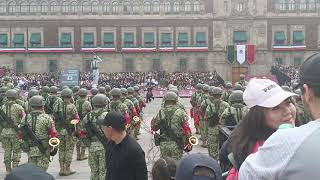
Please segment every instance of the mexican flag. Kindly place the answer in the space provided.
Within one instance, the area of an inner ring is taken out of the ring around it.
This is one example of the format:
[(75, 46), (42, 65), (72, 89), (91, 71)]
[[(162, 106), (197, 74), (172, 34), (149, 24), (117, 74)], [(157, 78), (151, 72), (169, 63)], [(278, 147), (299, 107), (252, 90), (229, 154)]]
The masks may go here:
[(240, 63), (238, 64), (243, 64), (246, 60), (246, 45), (237, 45), (237, 61)]

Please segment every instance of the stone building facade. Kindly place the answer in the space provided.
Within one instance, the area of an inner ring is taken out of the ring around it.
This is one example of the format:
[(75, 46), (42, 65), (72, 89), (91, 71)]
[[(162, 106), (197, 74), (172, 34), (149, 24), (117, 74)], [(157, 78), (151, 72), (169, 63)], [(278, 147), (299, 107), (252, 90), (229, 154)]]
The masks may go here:
[[(237, 81), (240, 73), (255, 75), (269, 74), (271, 65), (275, 62), (294, 65), (298, 65), (307, 57), (318, 50), (320, 42), (320, 25), (319, 21), (320, 5), (320, 0), (130, 0), (76, 0), (72, 1), (54, 0), (0, 0), (0, 65), (8, 66), (19, 72), (46, 72), (59, 71), (68, 68), (78, 68), (83, 71), (90, 69), (90, 62), (94, 51), (103, 61), (100, 65), (100, 70), (104, 72), (129, 71), (155, 71), (159, 70), (174, 71), (199, 71), (216, 70), (224, 79)], [(236, 62), (231, 64), (227, 61), (226, 46), (235, 44), (256, 44), (256, 61), (252, 64), (245, 63), (241, 65)]]

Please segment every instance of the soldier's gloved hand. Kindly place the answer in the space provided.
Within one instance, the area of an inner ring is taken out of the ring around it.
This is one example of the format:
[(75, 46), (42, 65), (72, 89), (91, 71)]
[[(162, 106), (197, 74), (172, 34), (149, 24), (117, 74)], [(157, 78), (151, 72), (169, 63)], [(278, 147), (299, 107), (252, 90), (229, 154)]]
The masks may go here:
[(188, 143), (184, 148), (185, 153), (186, 152), (188, 152), (192, 151), (193, 145), (192, 145)]

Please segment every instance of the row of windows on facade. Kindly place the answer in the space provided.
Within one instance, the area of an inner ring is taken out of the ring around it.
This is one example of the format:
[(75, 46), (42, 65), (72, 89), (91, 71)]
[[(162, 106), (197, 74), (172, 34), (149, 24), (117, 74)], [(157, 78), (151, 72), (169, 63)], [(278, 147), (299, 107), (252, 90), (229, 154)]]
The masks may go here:
[[(105, 32), (103, 34), (101, 46), (106, 47), (115, 48), (115, 37), (114, 32)], [(25, 47), (25, 34), (22, 33), (12, 34), (12, 40), (10, 44), (14, 47)], [(144, 47), (156, 47), (156, 40), (155, 42), (156, 37), (154, 32), (143, 32), (144, 40)], [(124, 47), (135, 47), (135, 34), (132, 32), (124, 32), (122, 41)], [(72, 47), (73, 43), (72, 33), (68, 32), (64, 32), (66, 33), (61, 33), (60, 38), (60, 46), (65, 47)], [(191, 45), (189, 35), (189, 33), (185, 32), (179, 32), (177, 36), (177, 46), (187, 46)], [(160, 33), (160, 42), (159, 46), (164, 47), (172, 47), (172, 39), (173, 41), (172, 33)], [(91, 33), (83, 33), (83, 37), (82, 44), (85, 47), (95, 47), (95, 37), (94, 33), (90, 32)], [(207, 36), (206, 32), (195, 32), (195, 41), (194, 45), (199, 46), (207, 46)], [(32, 47), (42, 47), (41, 33), (31, 33), (29, 39), (29, 45)], [(0, 47), (9, 47), (9, 35), (5, 33), (1, 34), (0, 32)]]
[(320, 0), (283, 0), (276, 0), (275, 4), (274, 2), (275, 10), (280, 11), (315, 11), (318, 9), (320, 9)]
[(32, 2), (28, 4), (27, 2), (23, 2), (20, 4), (16, 4), (13, 0), (7, 4), (4, 3), (0, 4), (0, 13), (25, 13), (23, 14), (32, 13), (62, 13), (66, 14), (71, 13), (71, 14), (80, 12), (83, 13), (98, 13), (100, 12), (112, 14), (117, 14), (121, 13), (128, 14), (137, 14), (142, 12), (147, 13), (158, 13), (162, 12), (169, 13), (177, 13), (181, 12), (194, 13), (204, 12), (204, 5), (199, 1), (193, 1), (195, 2), (187, 1), (182, 3), (178, 2), (167, 2), (161, 3), (158, 1), (149, 2), (151, 1), (146, 1), (142, 3), (129, 1), (122, 3), (115, 1), (110, 3), (108, 2), (104, 2), (101, 4), (97, 1), (85, 1), (81, 4), (75, 1), (70, 2), (65, 0), (61, 5), (54, 1), (50, 3), (44, 1), (43, 3)]
[[(192, 67), (193, 70), (197, 69), (195, 70), (202, 71), (206, 71), (208, 68), (208, 62), (206, 58), (201, 57), (196, 59), (197, 63), (196, 62), (196, 67)], [(134, 59), (125, 59), (124, 62), (124, 71), (126, 71), (131, 72), (136, 71)], [(188, 71), (190, 65), (189, 64), (187, 59), (179, 59), (177, 66), (177, 71)], [(158, 71), (163, 70), (162, 67), (161, 59), (159, 58), (154, 58), (156, 59), (152, 59), (152, 63), (150, 69), (150, 70), (154, 71)], [(59, 71), (58, 61), (56, 60), (49, 60), (48, 63), (48, 71), (51, 72), (55, 72)], [(16, 72), (21, 73), (25, 72), (24, 71), (24, 65), (25, 61), (21, 60), (16, 60), (15, 63), (15, 68)], [(90, 69), (90, 61), (86, 61), (85, 68), (84, 66), (85, 71), (89, 71)]]
[[(292, 63), (290, 64), (296, 67), (299, 67), (302, 63), (303, 62), (303, 58), (301, 57), (294, 57), (293, 60), (293, 65)], [(287, 63), (291, 61), (287, 61), (285, 58), (281, 57), (275, 57), (273, 60), (274, 63), (281, 64), (281, 65), (285, 64), (285, 62)]]
[[(293, 31), (292, 34), (292, 44), (295, 45), (303, 45), (304, 43), (304, 35), (303, 31)], [(286, 36), (284, 31), (278, 31), (274, 32), (274, 45), (286, 45)]]

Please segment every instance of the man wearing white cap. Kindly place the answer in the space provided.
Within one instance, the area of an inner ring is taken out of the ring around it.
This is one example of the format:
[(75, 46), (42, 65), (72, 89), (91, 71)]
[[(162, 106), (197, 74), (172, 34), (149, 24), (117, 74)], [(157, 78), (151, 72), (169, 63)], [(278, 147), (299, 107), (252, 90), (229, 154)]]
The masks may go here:
[[(242, 164), (240, 171), (239, 180), (260, 180), (264, 179), (273, 180), (292, 180), (311, 179), (309, 180), (319, 179), (320, 171), (318, 170), (320, 166), (320, 157), (318, 153), (320, 150), (320, 73), (320, 54), (315, 54), (307, 59), (302, 65), (300, 71), (300, 82), (299, 87), (302, 91), (302, 98), (304, 105), (310, 112), (314, 120), (300, 127), (287, 129), (277, 131), (268, 138), (258, 152), (247, 157), (247, 158)], [(283, 97), (285, 93), (275, 95), (276, 99), (260, 102), (263, 104), (268, 104), (272, 105)], [(266, 92), (271, 91), (273, 87), (265, 89)]]

